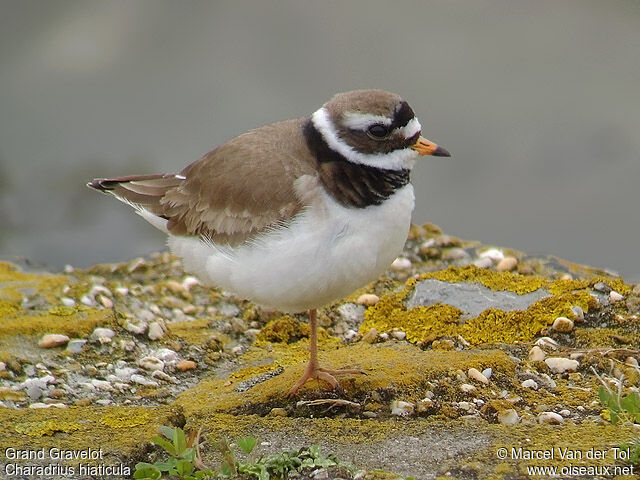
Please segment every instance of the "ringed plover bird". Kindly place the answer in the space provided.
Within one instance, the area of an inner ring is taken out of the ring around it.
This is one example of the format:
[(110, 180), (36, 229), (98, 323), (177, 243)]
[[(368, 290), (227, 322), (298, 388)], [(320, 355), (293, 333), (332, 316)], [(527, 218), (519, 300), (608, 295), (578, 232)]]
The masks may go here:
[(172, 252), (182, 259), (185, 270), (198, 276), (205, 284), (218, 287), (261, 305), (289, 313), (310, 312), (310, 360), (304, 373), (290, 391), (293, 396), (308, 379), (321, 379), (335, 389), (339, 385), (334, 375), (345, 373), (362, 373), (357, 370), (332, 370), (321, 367), (318, 362), (316, 309), (330, 304), (379, 277), (402, 251), (409, 229), (415, 199), (409, 173), (420, 155), (450, 156), (448, 151), (421, 136), (421, 126), (408, 103), (395, 94), (380, 90), (359, 90), (337, 94), (309, 117), (275, 123), (252, 130), (223, 144), (175, 174), (140, 175), (90, 181), (88, 186), (113, 196), (131, 206), (146, 220), (169, 236), (168, 244)]

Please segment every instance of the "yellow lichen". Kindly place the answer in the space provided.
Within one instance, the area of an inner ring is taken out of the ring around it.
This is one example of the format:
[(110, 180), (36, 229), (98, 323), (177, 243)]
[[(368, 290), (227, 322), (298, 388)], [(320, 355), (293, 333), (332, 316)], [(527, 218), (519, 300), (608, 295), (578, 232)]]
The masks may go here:
[(143, 407), (137, 407), (135, 408), (114, 410), (104, 414), (100, 419), (100, 423), (115, 428), (129, 428), (148, 423), (150, 419), (150, 413)]
[(286, 315), (269, 322), (263, 327), (255, 339), (259, 342), (275, 342), (290, 343), (304, 337), (308, 337), (311, 329), (307, 323), (303, 323), (290, 316)]
[(479, 283), (493, 290), (510, 290), (522, 295), (548, 286), (547, 281), (539, 277), (527, 277), (507, 272), (499, 273), (469, 266), (462, 268), (450, 267), (446, 270), (424, 274), (407, 282), (404, 290), (383, 296), (380, 302), (365, 311), (365, 319), (360, 328), (360, 332), (364, 334), (373, 327), (382, 332), (395, 328), (399, 328), (406, 332), (408, 340), (412, 342), (429, 342), (439, 337), (460, 335), (473, 344), (522, 341), (529, 340), (546, 328), (558, 316), (573, 316), (571, 306), (577, 305), (587, 311), (595, 305), (593, 298), (587, 291), (566, 291), (567, 282), (555, 288), (561, 293), (554, 296), (544, 298), (534, 303), (526, 310), (505, 311), (493, 308), (488, 308), (474, 318), (460, 322), (462, 312), (456, 307), (439, 303), (427, 307), (423, 306), (407, 309), (404, 303), (405, 298), (413, 291), (416, 283), (423, 279), (430, 278), (448, 282), (470, 282)]
[(63, 317), (56, 314), (26, 315), (22, 315), (19, 313), (0, 317), (0, 337), (19, 335), (33, 336), (52, 332), (64, 334), (73, 337), (81, 337), (89, 335), (95, 327), (102, 325), (109, 325), (112, 321), (109, 311), (85, 309), (74, 314)]
[(79, 430), (81, 427), (77, 422), (68, 422), (52, 420), (48, 420), (49, 421), (22, 422), (15, 425), (14, 430), (18, 433), (39, 437), (40, 436), (48, 436), (52, 435), (56, 432), (61, 432), (70, 433)]

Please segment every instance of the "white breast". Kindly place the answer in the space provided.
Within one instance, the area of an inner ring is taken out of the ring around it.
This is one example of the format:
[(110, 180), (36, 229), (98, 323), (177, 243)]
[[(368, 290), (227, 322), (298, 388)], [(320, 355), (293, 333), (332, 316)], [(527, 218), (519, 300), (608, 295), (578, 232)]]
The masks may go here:
[(323, 191), (316, 202), (299, 214), (287, 228), (277, 229), (261, 236), (252, 243), (233, 248), (216, 246), (192, 237), (170, 236), (169, 245), (173, 252), (184, 260), (185, 269), (194, 273), (205, 283), (216, 286), (261, 305), (272, 307), (285, 312), (300, 312), (332, 303), (379, 277), (401, 252), (407, 237), (414, 203), (413, 187), (408, 183), (381, 204), (360, 209), (343, 207)]

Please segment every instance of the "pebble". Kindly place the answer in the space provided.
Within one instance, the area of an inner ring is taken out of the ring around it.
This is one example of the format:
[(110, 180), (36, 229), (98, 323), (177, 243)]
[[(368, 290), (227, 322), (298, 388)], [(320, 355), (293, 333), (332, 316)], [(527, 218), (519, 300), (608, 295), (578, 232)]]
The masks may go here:
[(197, 366), (196, 362), (189, 360), (182, 360), (177, 363), (176, 368), (181, 371), (185, 371), (195, 369)]
[(489, 380), (488, 379), (485, 375), (475, 368), (474, 369), (473, 367), (469, 369), (467, 373), (469, 377), (470, 378), (484, 384), (489, 384)]
[(574, 327), (574, 322), (566, 317), (560, 316), (555, 319), (552, 325), (552, 329), (558, 332), (565, 333), (571, 332)]
[(180, 359), (179, 354), (173, 350), (168, 348), (161, 348), (154, 352), (152, 356), (163, 361), (166, 364), (176, 364)]
[(175, 378), (160, 370), (156, 370), (150, 375), (154, 378), (169, 382), (176, 383), (177, 381)]
[(98, 297), (98, 301), (106, 308), (113, 308), (114, 304), (112, 300), (106, 296), (104, 295), (99, 295)]
[(399, 341), (405, 340), (406, 336), (406, 332), (399, 330), (391, 332), (391, 335), (398, 340), (401, 340)]
[(528, 356), (528, 360), (533, 362), (536, 361), (542, 361), (546, 358), (546, 354), (539, 346), (535, 345), (536, 346), (533, 346), (529, 352)]
[(122, 368), (116, 368), (114, 372), (115, 376), (123, 382), (127, 383), (131, 381), (132, 379), (133, 374), (136, 374), (138, 370), (134, 368), (128, 367), (124, 367)]
[(616, 302), (620, 301), (624, 299), (624, 296), (614, 290), (612, 290), (609, 294), (610, 301), (613, 303)]
[(593, 285), (594, 290), (607, 294), (609, 294), (612, 290), (612, 288), (607, 284), (601, 281), (598, 282)]
[(235, 355), (240, 355), (243, 353), (244, 347), (241, 345), (237, 345), (231, 349), (231, 353)]
[(379, 335), (380, 340), (385, 341), (389, 340), (389, 335), (385, 332), (381, 333)]
[(372, 344), (376, 341), (378, 336), (378, 332), (376, 328), (374, 327), (373, 327), (362, 337), (362, 341), (366, 343)]
[(0, 372), (5, 371), (6, 369), (6, 363), (4, 362), (0, 362)]
[(391, 415), (405, 417), (413, 415), (416, 406), (412, 403), (399, 400), (393, 400), (390, 407), (391, 409)]
[(93, 379), (92, 378), (91, 383), (96, 389), (104, 391), (113, 391), (113, 387), (109, 381), (101, 380), (97, 379)]
[(143, 376), (138, 374), (135, 374), (131, 375), (131, 381), (138, 384), (146, 386), (160, 386), (157, 382), (150, 380)]
[(453, 260), (458, 260), (468, 258), (471, 256), (462, 248), (458, 247), (454, 247), (449, 249), (443, 253), (442, 258), (444, 260), (450, 261)]
[(365, 309), (364, 306), (351, 303), (346, 303), (339, 306), (337, 310), (342, 320), (350, 324), (360, 324), (364, 319), (364, 313)]
[(492, 368), (490, 367), (485, 369), (481, 372), (487, 379), (490, 379), (492, 375)]
[(133, 334), (139, 335), (143, 335), (147, 330), (147, 324), (143, 323), (139, 324), (135, 324), (128, 321), (127, 321), (124, 326), (125, 330)]
[(378, 303), (380, 299), (377, 295), (373, 294), (361, 294), (356, 301), (357, 304), (366, 306), (370, 306), (374, 305)]
[(547, 412), (541, 412), (538, 416), (538, 422), (542, 424), (560, 424), (564, 422), (564, 418), (560, 414), (553, 412), (545, 411)]
[(481, 257), (473, 262), (474, 266), (478, 267), (479, 268), (487, 269), (493, 266), (493, 261), (488, 257)]
[(160, 323), (156, 322), (152, 322), (149, 326), (147, 335), (150, 340), (158, 340), (164, 337), (164, 331), (161, 326)]
[(571, 414), (570, 410), (566, 409), (563, 409), (559, 411), (559, 414), (566, 418), (570, 417), (571, 415)]
[(268, 416), (277, 417), (287, 417), (288, 415), (286, 409), (279, 407), (275, 407), (277, 408), (272, 408), (268, 415)]
[(505, 409), (498, 412), (497, 417), (500, 424), (505, 425), (514, 425), (519, 423), (519, 415), (515, 409)]
[(531, 389), (536, 390), (539, 388), (538, 384), (535, 380), (531, 379), (526, 379), (528, 380), (524, 380), (521, 385), (522, 385), (523, 388), (527, 388)]
[(545, 362), (550, 369), (554, 373), (563, 373), (567, 371), (576, 371), (579, 366), (579, 362), (576, 360), (565, 358), (559, 357), (545, 358)]
[(67, 343), (66, 351), (73, 353), (80, 353), (84, 347), (87, 342), (87, 340), (81, 339), (73, 339), (75, 340), (70, 340), (68, 344)]
[(575, 305), (577, 306), (572, 306), (571, 309), (574, 315), (574, 320), (577, 322), (583, 322), (584, 320), (584, 311), (582, 307)]
[(115, 335), (115, 333), (112, 329), (99, 327), (95, 328), (89, 338), (94, 341), (98, 341), (103, 344), (110, 343), (112, 339)]
[(505, 257), (497, 263), (496, 268), (497, 272), (505, 272), (514, 270), (517, 267), (518, 261), (515, 257)]
[(65, 335), (61, 334), (45, 334), (40, 340), (38, 344), (41, 348), (51, 348), (66, 345), (69, 341), (69, 337)]
[(465, 384), (460, 385), (460, 389), (465, 393), (470, 393), (476, 390), (476, 387), (472, 385), (464, 383)]
[(245, 323), (241, 318), (235, 317), (230, 321), (233, 332), (238, 334), (242, 333), (247, 330), (247, 327)]
[(412, 262), (408, 259), (403, 257), (399, 257), (395, 259), (391, 265), (391, 268), (399, 271), (408, 269), (412, 267)]
[(67, 297), (62, 297), (60, 300), (63, 305), (68, 307), (72, 307), (75, 306), (76, 302), (74, 299)]
[(143, 358), (138, 361), (138, 365), (144, 369), (149, 371), (164, 370), (165, 362), (156, 357), (148, 356)]
[(348, 329), (345, 333), (344, 335), (344, 339), (349, 341), (354, 339), (356, 338), (358, 334), (356, 331), (352, 329)]
[(136, 348), (136, 344), (133, 340), (123, 339), (121, 340), (120, 341), (120, 348), (124, 351), (130, 352), (134, 350)]
[(541, 337), (535, 342), (537, 346), (541, 347), (542, 348), (547, 348), (555, 350), (558, 348), (558, 344), (556, 341), (549, 337)]
[(505, 258), (504, 254), (501, 250), (493, 248), (485, 251), (480, 254), (481, 259), (482, 258), (488, 258), (494, 262), (496, 263), (500, 261)]

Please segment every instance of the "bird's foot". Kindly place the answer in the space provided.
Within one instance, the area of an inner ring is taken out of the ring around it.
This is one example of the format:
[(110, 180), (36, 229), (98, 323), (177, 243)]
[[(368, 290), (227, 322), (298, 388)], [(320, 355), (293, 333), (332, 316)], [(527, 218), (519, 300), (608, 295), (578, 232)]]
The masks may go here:
[(302, 385), (304, 385), (308, 380), (315, 379), (321, 380), (329, 384), (332, 389), (342, 390), (334, 375), (349, 374), (366, 374), (362, 371), (357, 369), (344, 369), (334, 370), (321, 367), (313, 362), (309, 362), (301, 378), (294, 384), (289, 393), (290, 397), (294, 396)]

